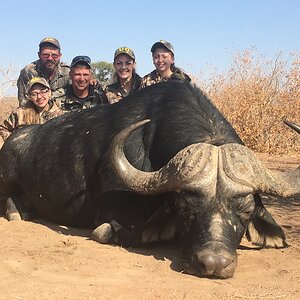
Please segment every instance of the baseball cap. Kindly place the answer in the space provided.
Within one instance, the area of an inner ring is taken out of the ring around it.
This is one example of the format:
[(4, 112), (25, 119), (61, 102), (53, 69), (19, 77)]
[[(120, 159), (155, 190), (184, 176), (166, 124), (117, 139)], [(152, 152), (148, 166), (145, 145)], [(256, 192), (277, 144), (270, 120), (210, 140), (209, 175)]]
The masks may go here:
[(90, 57), (81, 55), (82, 56), (78, 56), (74, 57), (71, 63), (71, 68), (76, 66), (77, 64), (81, 64), (85, 65), (89, 68), (91, 68), (91, 61)]
[(135, 55), (132, 49), (131, 49), (127, 47), (121, 47), (117, 49), (114, 54), (114, 60), (118, 55), (122, 54), (126, 54), (127, 55), (135, 61)]
[(172, 45), (172, 44), (164, 40), (161, 40), (153, 44), (151, 48), (151, 52), (154, 53), (157, 48), (161, 48), (161, 47), (165, 48), (171, 52), (172, 52), (173, 55), (175, 55), (173, 46)]
[(35, 77), (31, 78), (27, 84), (27, 92), (29, 93), (31, 89), (34, 84), (40, 84), (48, 88), (49, 89), (50, 89), (50, 85), (49, 84), (46, 80), (45, 78), (41, 77)]
[(55, 38), (51, 37), (47, 37), (43, 39), (42, 39), (39, 45), (40, 49), (43, 45), (44, 44), (51, 44), (58, 48), (59, 50), (61, 49), (59, 41)]

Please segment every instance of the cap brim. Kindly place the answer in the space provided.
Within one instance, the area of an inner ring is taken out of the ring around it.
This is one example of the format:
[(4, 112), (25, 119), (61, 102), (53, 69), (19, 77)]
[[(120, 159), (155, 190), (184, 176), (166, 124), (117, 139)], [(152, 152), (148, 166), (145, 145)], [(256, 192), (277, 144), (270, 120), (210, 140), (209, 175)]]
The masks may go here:
[(89, 62), (84, 61), (80, 61), (82, 60), (78, 61), (72, 64), (71, 65), (70, 67), (72, 68), (78, 65), (84, 65), (88, 67), (89, 68), (91, 68), (91, 64), (87, 63)]
[(52, 45), (60, 50), (60, 46), (52, 42), (45, 42), (47, 41), (41, 43), (40, 42), (39, 47), (41, 47), (45, 44), (49, 44)]
[(160, 47), (166, 48), (167, 50), (167, 47), (163, 44), (161, 42), (157, 42), (154, 44), (153, 45), (151, 48), (151, 51), (152, 53), (155, 52), (156, 49)]
[(172, 53), (174, 55), (175, 55), (174, 52), (174, 50), (173, 49), (168, 47), (168, 46), (161, 42), (156, 42), (151, 48), (151, 52), (154, 53), (157, 48), (162, 48), (166, 49)]
[(119, 56), (119, 55), (124, 54), (128, 56), (132, 59), (135, 60), (135, 57), (134, 57), (128, 53), (126, 52), (118, 52), (114, 57), (114, 59)]
[(27, 93), (29, 93), (32, 88), (35, 84), (39, 84), (45, 87), (46, 88), (50, 89), (50, 86), (48, 85), (43, 84), (45, 83), (38, 82), (34, 82), (34, 83), (30, 85), (27, 89)]

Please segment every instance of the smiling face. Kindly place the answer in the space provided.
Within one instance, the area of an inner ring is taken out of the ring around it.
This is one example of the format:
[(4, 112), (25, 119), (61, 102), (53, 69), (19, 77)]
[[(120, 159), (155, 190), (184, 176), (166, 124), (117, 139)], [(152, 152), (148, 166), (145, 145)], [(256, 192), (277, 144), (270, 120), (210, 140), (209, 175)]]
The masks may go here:
[(50, 73), (54, 71), (58, 65), (60, 61), (61, 55), (60, 50), (56, 47), (51, 45), (47, 45), (43, 47), (42, 47), (38, 55), (42, 65), (45, 71)]
[(38, 109), (40, 111), (41, 111), (46, 107), (51, 96), (51, 92), (48, 87), (45, 86), (41, 84), (38, 83), (33, 85), (29, 92), (29, 98)]
[(81, 65), (76, 65), (74, 68), (73, 66), (70, 72), (70, 78), (72, 81), (72, 86), (75, 93), (78, 92), (88, 91), (91, 78), (92, 74), (91, 75), (91, 71), (87, 66)]
[(172, 73), (171, 67), (174, 62), (174, 57), (171, 51), (167, 50), (167, 49), (163, 47), (161, 48), (157, 48), (153, 54), (153, 64), (155, 65), (156, 69), (162, 77), (170, 76)]
[(134, 60), (129, 56), (125, 54), (121, 54), (117, 56), (114, 61), (114, 67), (119, 78), (124, 81), (129, 81), (132, 77), (133, 72), (136, 66), (136, 64)]

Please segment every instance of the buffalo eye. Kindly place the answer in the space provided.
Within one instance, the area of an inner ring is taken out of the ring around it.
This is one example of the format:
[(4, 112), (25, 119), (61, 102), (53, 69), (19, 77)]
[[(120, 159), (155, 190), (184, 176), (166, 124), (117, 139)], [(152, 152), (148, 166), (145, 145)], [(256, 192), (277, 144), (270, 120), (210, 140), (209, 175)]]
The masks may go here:
[(255, 208), (255, 204), (254, 199), (252, 194), (244, 197), (240, 197), (237, 199), (237, 214), (239, 218), (243, 221), (249, 221), (251, 218), (253, 214)]
[(246, 211), (239, 214), (240, 217), (245, 220), (249, 220), (251, 217), (253, 213), (253, 210), (249, 211), (251, 210), (247, 211)]

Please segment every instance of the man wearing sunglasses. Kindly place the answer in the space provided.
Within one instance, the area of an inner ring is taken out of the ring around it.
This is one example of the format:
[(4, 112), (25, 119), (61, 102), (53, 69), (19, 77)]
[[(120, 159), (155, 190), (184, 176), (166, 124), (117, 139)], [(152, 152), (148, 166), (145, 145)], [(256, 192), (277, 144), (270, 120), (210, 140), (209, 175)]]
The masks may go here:
[(87, 56), (80, 55), (74, 58), (71, 63), (70, 77), (71, 83), (66, 90), (66, 99), (62, 105), (62, 109), (66, 111), (78, 111), (83, 109), (90, 108), (104, 104), (108, 104), (108, 101), (101, 86), (98, 83), (96, 88), (93, 80), (93, 74), (91, 68), (91, 59)]
[(62, 55), (61, 52), (61, 48), (60, 44), (58, 40), (52, 37), (49, 37), (42, 39), (39, 45), (39, 50), (38, 55), (39, 59), (26, 66), (21, 70), (20, 75), (17, 82), (19, 106), (24, 107), (28, 106), (30, 102), (26, 93), (26, 89), (27, 85), (31, 78), (36, 77), (41, 77), (46, 79), (50, 86), (52, 94), (52, 98), (56, 103), (60, 107), (65, 98), (65, 89), (69, 81), (69, 75), (70, 67), (66, 64), (60, 61)]

